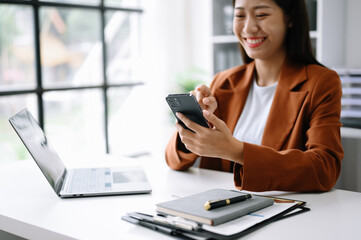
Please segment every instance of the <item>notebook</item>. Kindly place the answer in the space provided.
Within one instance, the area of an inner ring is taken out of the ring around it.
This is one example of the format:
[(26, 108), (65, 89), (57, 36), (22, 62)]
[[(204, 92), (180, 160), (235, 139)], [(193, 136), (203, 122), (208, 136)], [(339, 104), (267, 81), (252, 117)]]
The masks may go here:
[(203, 224), (214, 225), (218, 225), (245, 215), (269, 206), (273, 205), (274, 200), (270, 198), (255, 196), (247, 200), (211, 210), (205, 210), (204, 207), (205, 202), (212, 200), (232, 198), (241, 195), (245, 195), (242, 192), (222, 189), (213, 189), (208, 191), (207, 191), (181, 198), (165, 202), (160, 203), (156, 205), (156, 210), (161, 213), (185, 218), (186, 219), (195, 221)]
[(55, 150), (52, 146), (37, 122), (28, 110), (24, 109), (10, 118), (9, 121), (12, 126), (41, 170), (44, 175), (57, 195), (62, 198), (73, 197), (98, 196), (109, 195), (148, 193), (151, 193), (151, 187), (146, 177), (144, 170), (139, 166), (119, 167), (67, 169)]

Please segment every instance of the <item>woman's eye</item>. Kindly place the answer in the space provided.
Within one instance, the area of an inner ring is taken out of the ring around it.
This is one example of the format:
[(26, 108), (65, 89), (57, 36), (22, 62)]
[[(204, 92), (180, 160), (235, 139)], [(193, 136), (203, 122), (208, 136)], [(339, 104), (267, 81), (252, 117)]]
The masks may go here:
[(260, 18), (268, 16), (268, 14), (257, 14), (256, 17)]
[(240, 18), (244, 18), (244, 15), (242, 14), (235, 14), (235, 17)]

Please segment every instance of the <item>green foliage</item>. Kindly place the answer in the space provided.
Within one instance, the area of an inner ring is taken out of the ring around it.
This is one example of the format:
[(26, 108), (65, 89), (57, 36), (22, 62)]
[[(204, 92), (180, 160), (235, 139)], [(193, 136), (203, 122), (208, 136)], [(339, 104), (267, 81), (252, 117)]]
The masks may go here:
[(182, 92), (189, 92), (193, 90), (197, 86), (203, 84), (205, 84), (208, 77), (208, 73), (207, 72), (196, 67), (191, 67), (189, 68), (183, 72), (178, 74), (176, 77), (177, 82)]

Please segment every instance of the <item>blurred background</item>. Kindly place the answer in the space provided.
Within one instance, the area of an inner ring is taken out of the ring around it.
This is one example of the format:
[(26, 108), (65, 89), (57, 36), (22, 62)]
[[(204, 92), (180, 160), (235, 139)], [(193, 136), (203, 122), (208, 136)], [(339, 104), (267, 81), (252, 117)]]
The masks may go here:
[[(26, 107), (31, 111), (42, 127), (63, 160), (74, 154), (117, 154), (129, 156), (154, 155), (160, 156), (159, 161), (164, 162), (164, 149), (174, 130), (174, 119), (165, 101), (166, 94), (187, 92), (202, 83), (209, 84), (216, 72), (242, 64), (237, 40), (232, 31), (233, 8), (230, 0), (92, 0), (0, 0), (0, 165), (31, 158), (8, 122), (9, 117)], [(313, 50), (319, 61), (338, 72), (343, 83), (342, 116), (342, 133), (345, 156), (341, 178), (337, 184), (338, 188), (361, 191), (361, 34), (359, 30), (361, 1), (357, 0), (306, 0), (310, 22)]]

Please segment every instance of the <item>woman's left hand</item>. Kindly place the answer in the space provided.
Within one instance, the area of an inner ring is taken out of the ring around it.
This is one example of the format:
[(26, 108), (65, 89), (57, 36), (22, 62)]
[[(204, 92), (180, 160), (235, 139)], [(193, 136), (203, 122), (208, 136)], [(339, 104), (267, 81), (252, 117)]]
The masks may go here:
[(220, 119), (213, 114), (206, 110), (204, 110), (203, 113), (204, 117), (212, 124), (213, 128), (207, 128), (203, 127), (192, 121), (180, 113), (176, 113), (178, 118), (189, 128), (193, 130), (194, 132), (184, 129), (178, 122), (176, 125), (181, 140), (184, 144), (187, 149), (192, 152), (200, 156), (215, 157), (229, 160), (243, 164), (243, 143), (234, 138), (229, 129), (227, 125)]

